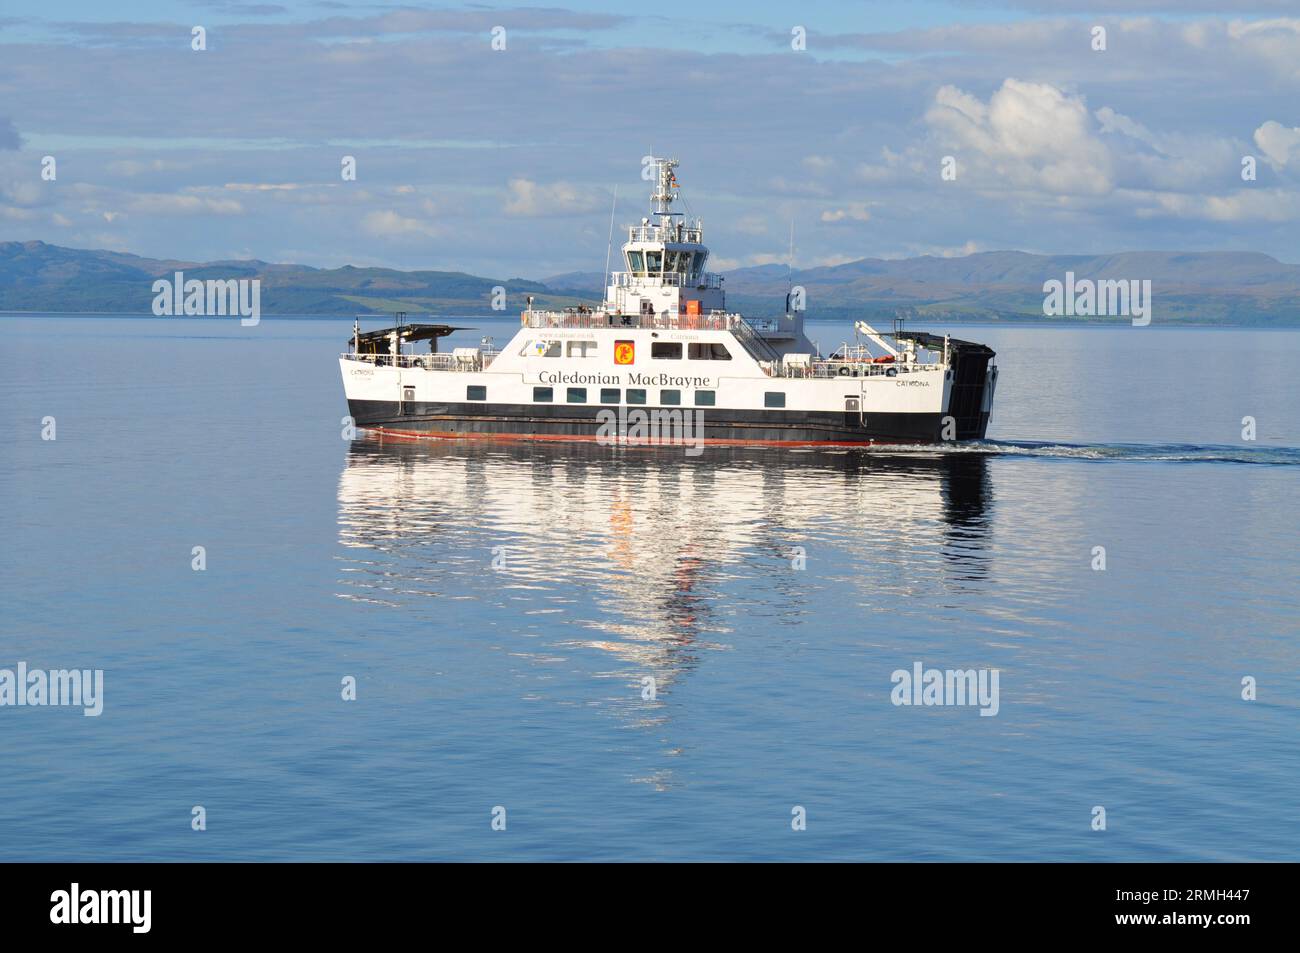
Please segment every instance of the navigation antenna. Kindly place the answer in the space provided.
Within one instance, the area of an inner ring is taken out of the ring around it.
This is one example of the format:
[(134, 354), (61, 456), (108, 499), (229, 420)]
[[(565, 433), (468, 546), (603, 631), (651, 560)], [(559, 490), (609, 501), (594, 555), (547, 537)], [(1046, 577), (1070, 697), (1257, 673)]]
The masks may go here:
[(787, 264), (787, 283), (786, 316), (790, 317), (791, 313), (793, 290), (793, 271), (794, 239), (795, 223), (792, 217), (790, 224), (790, 239), (789, 254)]
[[(617, 183), (614, 187), (611, 211), (604, 280), (608, 283), (610, 279), (610, 259), (612, 251), (612, 241), (618, 190)], [(601, 301), (604, 301), (606, 294), (606, 288), (602, 287), (600, 294)]]

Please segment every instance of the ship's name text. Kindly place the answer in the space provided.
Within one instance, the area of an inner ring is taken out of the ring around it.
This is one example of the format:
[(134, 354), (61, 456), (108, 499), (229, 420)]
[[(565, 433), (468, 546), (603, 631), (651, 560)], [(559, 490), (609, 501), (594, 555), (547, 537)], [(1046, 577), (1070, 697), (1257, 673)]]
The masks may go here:
[[(633, 386), (647, 386), (697, 388), (708, 388), (714, 386), (712, 379), (704, 377), (673, 375), (664, 373), (654, 374), (644, 374), (632, 372), (628, 375), (626, 384)], [(545, 371), (538, 374), (538, 381), (543, 384), (583, 384), (621, 386), (624, 382), (621, 375), (601, 374), (573, 372), (553, 372)]]

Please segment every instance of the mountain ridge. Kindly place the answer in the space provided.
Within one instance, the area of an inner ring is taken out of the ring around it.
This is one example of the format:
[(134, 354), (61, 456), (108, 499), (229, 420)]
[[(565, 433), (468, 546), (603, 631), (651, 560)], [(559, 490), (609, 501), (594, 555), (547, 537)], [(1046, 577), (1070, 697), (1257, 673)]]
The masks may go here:
[[(790, 271), (783, 265), (758, 265), (723, 272), (729, 308), (760, 317), (782, 312), (790, 284), (804, 287), (810, 317), (885, 319), (899, 313), (950, 320), (1043, 320), (1043, 282), (1074, 273), (1076, 279), (1151, 280), (1156, 322), (1237, 326), (1300, 326), (1300, 267), (1257, 252), (1138, 251), (1091, 255), (1041, 255), (1007, 249), (957, 257), (869, 258)], [(180, 270), (189, 278), (261, 278), (262, 314), (312, 314), (350, 316), (363, 311), (403, 311), (432, 314), (491, 315), (494, 288), (506, 288), (505, 311), (522, 310), (529, 295), (544, 308), (595, 302), (604, 277), (598, 272), (568, 272), (543, 279), (489, 278), (452, 270), (403, 270), (349, 265), (333, 268), (249, 260), (198, 261), (148, 258), (127, 252), (70, 248), (38, 241), (0, 242), (0, 311), (149, 313), (153, 299), (152, 282)]]

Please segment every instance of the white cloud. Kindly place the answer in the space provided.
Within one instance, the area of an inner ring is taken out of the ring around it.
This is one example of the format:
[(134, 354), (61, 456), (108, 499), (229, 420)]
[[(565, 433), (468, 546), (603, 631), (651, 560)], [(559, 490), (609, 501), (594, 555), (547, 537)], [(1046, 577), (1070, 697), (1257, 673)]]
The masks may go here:
[(986, 104), (973, 95), (948, 84), (940, 88), (924, 119), (956, 156), (959, 173), (974, 174), (980, 186), (1048, 191), (1053, 194), (1107, 194), (1114, 186), (1110, 152), (1096, 136), (1083, 97), (1070, 95), (1048, 83), (1031, 83), (1008, 77)]
[(143, 214), (172, 215), (214, 214), (219, 215), (235, 215), (242, 214), (244, 210), (242, 205), (234, 199), (211, 198), (204, 196), (189, 194), (142, 193), (135, 195), (130, 199), (128, 207), (131, 212)]
[(1228, 23), (1226, 32), (1234, 51), (1251, 59), (1266, 64), (1282, 76), (1293, 79), (1300, 77), (1300, 19), (1290, 18), (1273, 18), (1275, 19), (1249, 21), (1235, 20)]
[(509, 216), (524, 217), (585, 213), (599, 208), (603, 203), (595, 190), (585, 189), (563, 182), (540, 184), (521, 176), (509, 180), (503, 211)]
[(268, 191), (288, 191), (300, 189), (305, 186), (297, 183), (241, 183), (236, 182), (224, 184), (223, 189), (233, 191), (251, 192)]
[(869, 221), (871, 215), (866, 203), (856, 202), (843, 208), (829, 209), (822, 212), (820, 218), (823, 223), (835, 223), (848, 220), (862, 222)]
[(1118, 187), (1180, 191), (1211, 190), (1222, 188), (1224, 171), (1237, 168), (1245, 146), (1239, 140), (1207, 134), (1159, 133), (1107, 106), (1094, 112), (1107, 146), (1111, 151)]
[(771, 223), (769, 219), (761, 215), (752, 214), (741, 216), (730, 222), (730, 230), (738, 234), (749, 236), (764, 236), (769, 232)]
[(1293, 154), (1300, 155), (1300, 128), (1288, 128), (1273, 120), (1269, 120), (1256, 129), (1253, 136), (1254, 141), (1270, 165), (1279, 170), (1288, 164)]
[(364, 231), (371, 235), (384, 238), (423, 237), (434, 237), (438, 232), (437, 226), (429, 222), (402, 215), (392, 210), (372, 211), (364, 216), (361, 223)]
[(149, 160), (124, 159), (111, 162), (107, 165), (107, 171), (114, 175), (122, 177), (131, 177), (144, 174), (157, 173), (184, 168), (182, 163), (154, 159)]
[(26, 179), (16, 179), (0, 184), (0, 200), (10, 205), (26, 207), (32, 207), (45, 203), (49, 189), (42, 189), (42, 182), (36, 181), (33, 176)]
[(1300, 215), (1300, 197), (1296, 193), (1279, 189), (1244, 189), (1236, 193), (1224, 195), (1200, 195), (1165, 192), (1148, 193), (1143, 196), (1149, 204), (1136, 213), (1141, 218), (1151, 218), (1160, 216), (1225, 223), (1262, 222), (1283, 223), (1293, 221)]

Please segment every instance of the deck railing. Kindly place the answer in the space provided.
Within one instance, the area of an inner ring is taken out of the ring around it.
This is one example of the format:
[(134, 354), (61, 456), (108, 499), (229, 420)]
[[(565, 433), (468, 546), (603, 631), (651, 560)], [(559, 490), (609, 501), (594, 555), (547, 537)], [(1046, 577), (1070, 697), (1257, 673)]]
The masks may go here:
[(665, 272), (658, 274), (640, 272), (618, 271), (611, 274), (611, 283), (617, 287), (629, 287), (637, 284), (646, 287), (676, 287), (695, 288), (699, 290), (718, 289), (722, 287), (723, 279), (721, 275), (707, 272), (693, 276), (687, 273), (673, 272)]
[[(948, 369), (942, 362), (902, 362), (878, 363), (853, 356), (848, 358), (813, 359), (803, 362), (758, 359), (758, 365), (769, 378), (810, 379), (897, 377), (939, 372)], [(416, 355), (361, 354), (343, 353), (340, 358), (378, 366), (451, 372), (472, 372), (486, 370), (501, 352), (495, 349), (479, 349), (474, 356), (439, 353)], [(746, 330), (738, 330), (737, 325), (752, 326), (755, 322), (744, 320), (734, 313), (696, 316), (679, 316), (708, 320), (697, 327), (734, 331), (744, 343)], [(552, 325), (530, 325), (536, 327), (607, 327), (601, 314), (601, 323)], [(571, 315), (566, 312), (558, 312), (567, 316), (595, 321), (596, 315)], [(675, 324), (642, 324), (630, 326), (645, 327), (679, 327)], [(557, 312), (525, 312), (525, 315), (557, 314)]]
[(632, 328), (664, 330), (732, 330), (742, 321), (750, 330), (761, 333), (779, 331), (779, 323), (773, 319), (746, 319), (738, 314), (717, 311), (703, 314), (664, 312), (641, 314), (624, 314), (594, 310), (574, 310), (552, 311), (528, 310), (521, 313), (521, 325), (530, 328), (566, 328), (615, 329)]
[(762, 362), (760, 365), (768, 376), (790, 378), (839, 378), (892, 377), (936, 372), (945, 369), (945, 365), (938, 363), (891, 363), (879, 364), (867, 362), (831, 360), (815, 360), (804, 364)]
[(637, 225), (628, 227), (628, 239), (632, 242), (664, 242), (670, 244), (702, 244), (702, 229), (692, 228), (684, 228), (679, 231), (676, 227), (667, 227), (656, 225)]
[(418, 355), (404, 354), (400, 355), (343, 353), (340, 358), (371, 364), (380, 367), (391, 367), (443, 371), (461, 371), (468, 372), (486, 370), (501, 351), (495, 349), (479, 349), (474, 358), (461, 357), (451, 353), (437, 353)]

